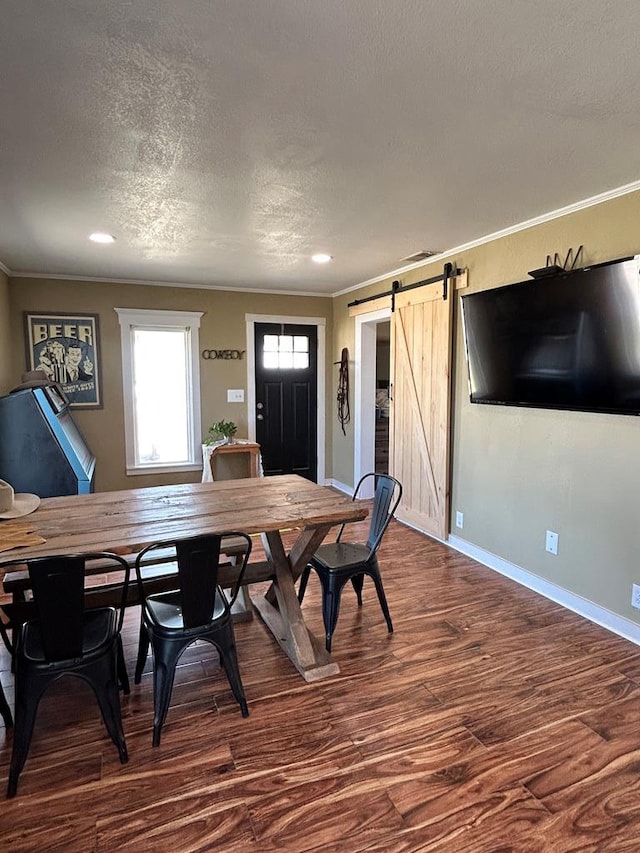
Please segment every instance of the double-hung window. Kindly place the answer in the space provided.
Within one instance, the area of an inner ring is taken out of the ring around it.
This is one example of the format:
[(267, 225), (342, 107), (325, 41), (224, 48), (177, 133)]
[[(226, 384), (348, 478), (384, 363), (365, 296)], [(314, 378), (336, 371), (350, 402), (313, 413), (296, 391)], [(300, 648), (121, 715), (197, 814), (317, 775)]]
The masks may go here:
[(127, 474), (160, 473), (201, 469), (201, 427), (199, 381), (199, 327), (202, 313), (116, 308), (121, 328)]

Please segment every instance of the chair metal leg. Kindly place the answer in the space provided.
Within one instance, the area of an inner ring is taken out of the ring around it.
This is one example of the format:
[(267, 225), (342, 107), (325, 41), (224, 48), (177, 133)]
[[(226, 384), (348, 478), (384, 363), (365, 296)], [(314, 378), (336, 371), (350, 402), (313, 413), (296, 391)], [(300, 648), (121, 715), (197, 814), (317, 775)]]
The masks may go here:
[[(0, 617), (0, 636), (8, 652), (13, 656), (14, 652), (14, 648), (12, 643), (9, 639), (7, 631), (5, 626)], [(17, 628), (13, 628), (13, 633), (15, 638)]]
[(8, 781), (7, 798), (13, 798), (17, 791), (19, 776), (24, 766), (28, 754), (38, 707), (40, 700), (50, 681), (46, 679), (38, 678), (26, 682), (17, 672), (16, 683), (16, 703), (12, 753)]
[(11, 728), (13, 725), (13, 720), (10, 707), (1, 684), (0, 685), (0, 712), (6, 728)]
[(362, 598), (362, 592), (364, 580), (364, 574), (358, 574), (360, 575), (355, 575), (351, 578), (351, 582), (354, 589), (356, 593), (358, 605), (361, 607), (363, 603)]
[(340, 607), (340, 599), (342, 586), (334, 574), (323, 575), (319, 575), (322, 584), (323, 592), (323, 599), (322, 603), (323, 615), (323, 619), (325, 630), (325, 647), (328, 652), (331, 652), (332, 638), (338, 619)]
[(104, 722), (111, 739), (118, 749), (121, 763), (128, 763), (128, 753), (122, 723), (117, 671), (117, 651), (114, 656), (95, 663), (88, 671), (86, 680), (91, 684), (98, 702)]
[(149, 635), (143, 619), (141, 619), (137, 659), (134, 677), (134, 683), (138, 685), (141, 681), (141, 676), (147, 659), (149, 648)]
[(231, 625), (229, 625), (228, 630), (218, 636), (221, 643), (219, 648), (221, 653), (221, 660), (228, 678), (233, 693), (240, 706), (242, 714), (245, 718), (249, 716), (249, 712), (240, 675), (237, 657), (235, 642)]
[(177, 661), (180, 654), (187, 643), (167, 641), (165, 638), (157, 640), (152, 639), (154, 660), (153, 678), (154, 706), (154, 716), (153, 747), (160, 745), (161, 733), (167, 714), (171, 698)]
[(124, 694), (129, 696), (130, 692), (130, 687), (126, 664), (124, 657), (122, 639), (120, 634), (117, 639), (117, 665), (118, 683)]
[(388, 606), (386, 597), (380, 576), (378, 572), (372, 572), (370, 576), (371, 576), (374, 582), (377, 592), (380, 605), (387, 624), (388, 630), (389, 633), (393, 633), (393, 627)]
[(311, 565), (307, 565), (303, 571), (300, 577), (299, 587), (298, 592), (298, 599), (299, 603), (302, 603), (305, 593), (308, 582), (311, 569)]

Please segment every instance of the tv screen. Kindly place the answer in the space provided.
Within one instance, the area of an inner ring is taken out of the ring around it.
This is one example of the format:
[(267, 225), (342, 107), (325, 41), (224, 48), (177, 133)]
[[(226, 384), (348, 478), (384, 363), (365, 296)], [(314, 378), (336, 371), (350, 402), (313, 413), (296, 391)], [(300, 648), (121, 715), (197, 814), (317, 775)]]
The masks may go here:
[(469, 376), (471, 402), (480, 403), (640, 415), (640, 255), (574, 271), (566, 272), (462, 296), (462, 312)]

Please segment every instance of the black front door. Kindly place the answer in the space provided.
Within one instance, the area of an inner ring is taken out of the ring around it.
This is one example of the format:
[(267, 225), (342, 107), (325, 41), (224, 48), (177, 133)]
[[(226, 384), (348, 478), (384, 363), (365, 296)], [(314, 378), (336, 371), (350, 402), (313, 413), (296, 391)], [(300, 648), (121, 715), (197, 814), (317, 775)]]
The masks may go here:
[(317, 329), (315, 325), (265, 324), (255, 324), (256, 440), (261, 446), (262, 463), (265, 475), (295, 473), (313, 481), (317, 480)]

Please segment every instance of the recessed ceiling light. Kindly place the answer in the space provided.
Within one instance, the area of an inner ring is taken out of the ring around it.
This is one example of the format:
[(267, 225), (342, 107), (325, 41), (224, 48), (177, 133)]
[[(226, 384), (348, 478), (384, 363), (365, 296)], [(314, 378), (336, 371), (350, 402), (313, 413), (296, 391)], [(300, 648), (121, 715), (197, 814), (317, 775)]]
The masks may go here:
[(312, 261), (319, 264), (324, 264), (330, 262), (333, 258), (329, 254), (321, 253), (317, 253), (312, 256)]
[(88, 237), (92, 241), (98, 243), (106, 244), (115, 242), (115, 237), (107, 233), (99, 232), (94, 232)]

